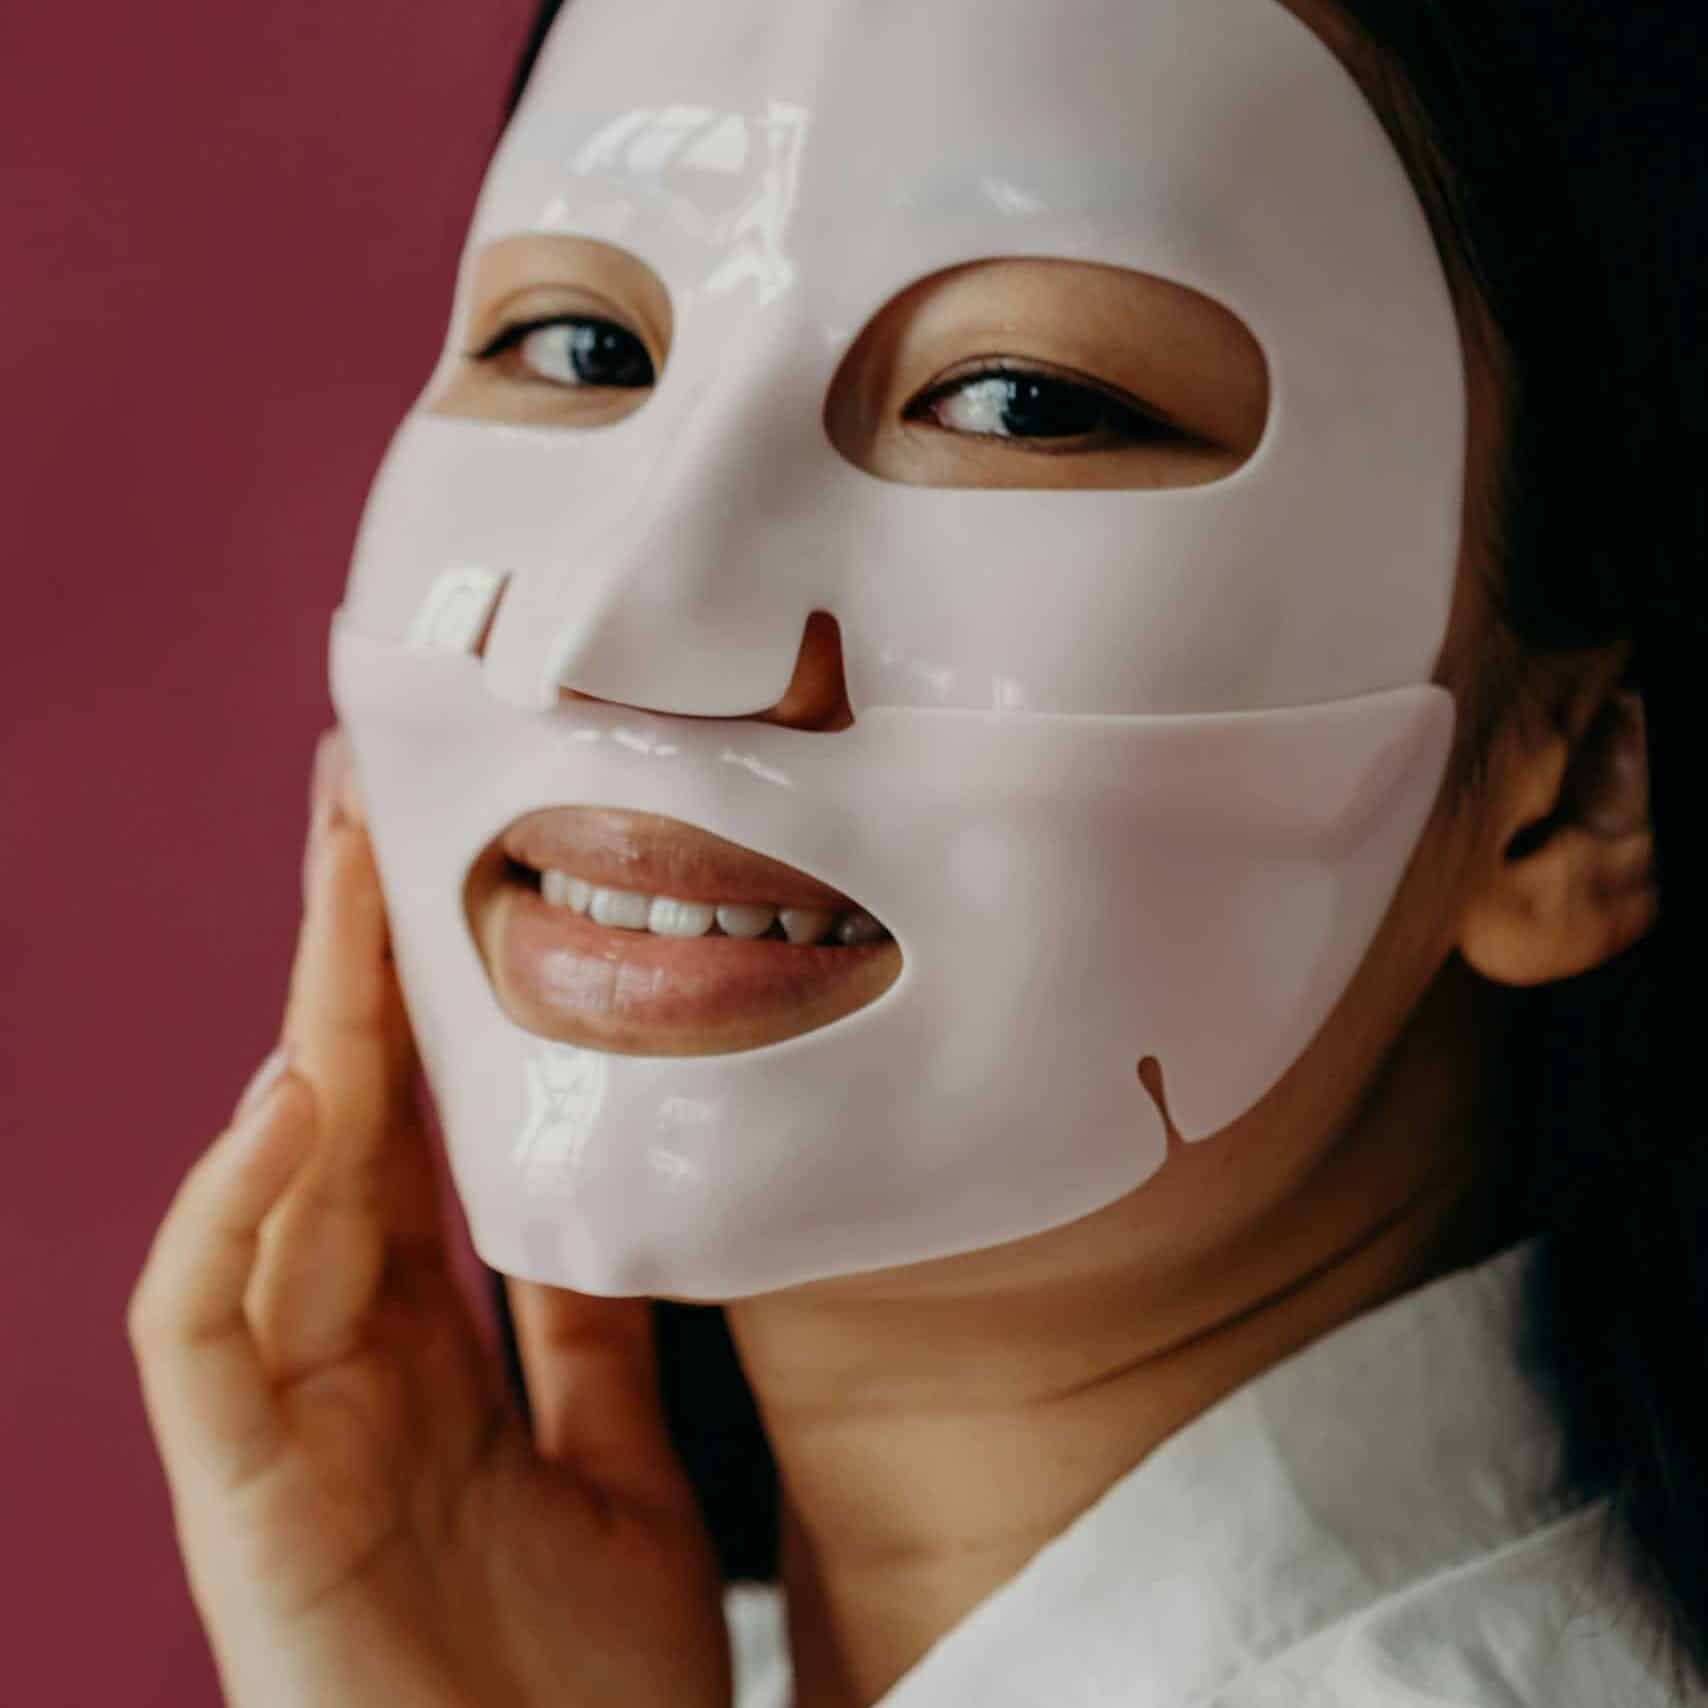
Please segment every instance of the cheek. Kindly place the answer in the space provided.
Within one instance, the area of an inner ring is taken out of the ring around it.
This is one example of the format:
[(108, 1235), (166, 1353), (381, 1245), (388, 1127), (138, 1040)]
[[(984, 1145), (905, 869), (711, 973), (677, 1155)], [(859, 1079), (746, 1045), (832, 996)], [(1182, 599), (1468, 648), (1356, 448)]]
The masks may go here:
[(1371, 946), (1346, 993), (1280, 1091), (1292, 1090), (1321, 1109), (1325, 1094), (1332, 1105), (1325, 1117), (1335, 1125), (1349, 1118), (1356, 1096), (1335, 1097), (1331, 1088), (1362, 1088), (1383, 1068), (1454, 957), (1466, 885), (1479, 841), (1476, 816), (1461, 809), (1451, 783), (1447, 784)]
[(1346, 991), (1290, 1070), (1247, 1114), (1208, 1141), (1177, 1147), (1144, 1210), (1147, 1217), (1177, 1210), (1201, 1219), (1208, 1228), (1237, 1228), (1294, 1189), (1354, 1122), (1373, 1082), (1396, 1051), (1452, 956), (1467, 873), (1478, 841), (1478, 823), (1443, 804), (1431, 820), (1380, 928)]
[[(1306, 1109), (1299, 1095), (1295, 1072), (1247, 1115), (1206, 1142), (1174, 1146), (1162, 1171), (1096, 1214), (1044, 1238), (1063, 1237), (1061, 1261), (1075, 1269), (1106, 1266), (1152, 1274), (1182, 1298), (1213, 1297), (1220, 1280), (1239, 1273), (1252, 1250), (1278, 1243), (1277, 1219), (1297, 1202), (1337, 1141), (1339, 1128), (1321, 1109)], [(1313, 1070), (1320, 1085), (1321, 1066)]]
[(1481, 798), (1464, 790), (1451, 775), (1444, 784), (1437, 806), (1423, 833), (1371, 953), (1372, 960), (1385, 952), (1402, 964), (1439, 957), (1446, 950), (1463, 887), (1486, 838)]

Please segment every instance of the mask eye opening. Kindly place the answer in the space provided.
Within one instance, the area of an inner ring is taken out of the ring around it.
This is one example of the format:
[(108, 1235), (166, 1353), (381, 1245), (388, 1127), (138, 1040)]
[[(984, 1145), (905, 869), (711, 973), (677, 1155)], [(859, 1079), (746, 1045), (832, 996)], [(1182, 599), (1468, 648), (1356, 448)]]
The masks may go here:
[(1044, 256), (1007, 256), (962, 263), (918, 279), (889, 297), (849, 343), (826, 390), (820, 427), (841, 460), (880, 482), (943, 489), (1034, 490), (1175, 490), (1214, 486), (1239, 474), (1260, 454), (1273, 426), (1272, 364), (1253, 330), (1229, 305), (1185, 283), (1123, 267)]

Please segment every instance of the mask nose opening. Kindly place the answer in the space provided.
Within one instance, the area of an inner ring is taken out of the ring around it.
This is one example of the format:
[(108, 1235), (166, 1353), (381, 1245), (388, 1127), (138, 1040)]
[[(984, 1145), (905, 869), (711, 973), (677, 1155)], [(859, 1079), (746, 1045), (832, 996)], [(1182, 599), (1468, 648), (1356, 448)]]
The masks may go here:
[(856, 719), (848, 694), (840, 624), (830, 612), (820, 609), (809, 614), (792, 678), (780, 701), (760, 714), (765, 721), (789, 728), (834, 734), (851, 728)]
[[(735, 715), (806, 732), (833, 734), (851, 729), (856, 721), (848, 690), (840, 622), (829, 612), (819, 608), (808, 615), (790, 681), (777, 702)], [(575, 700), (614, 704), (667, 717), (728, 716), (732, 714), (697, 714), (651, 707), (642, 700), (592, 694), (563, 681), (557, 689), (558, 701)], [(501, 587), (470, 650), (482, 658), (504, 594)]]
[[(759, 708), (746, 715), (785, 727), (823, 733), (837, 733), (852, 727), (856, 718), (849, 699), (840, 623), (832, 613), (818, 608), (808, 615), (790, 681), (780, 699), (768, 708)], [(416, 619), (409, 642), (417, 650), (463, 652), (483, 662), (512, 578), (507, 574), (466, 572), (441, 578)], [(651, 710), (639, 704), (590, 694), (560, 683), (557, 698), (597, 700)], [(673, 711), (662, 715), (693, 715)]]

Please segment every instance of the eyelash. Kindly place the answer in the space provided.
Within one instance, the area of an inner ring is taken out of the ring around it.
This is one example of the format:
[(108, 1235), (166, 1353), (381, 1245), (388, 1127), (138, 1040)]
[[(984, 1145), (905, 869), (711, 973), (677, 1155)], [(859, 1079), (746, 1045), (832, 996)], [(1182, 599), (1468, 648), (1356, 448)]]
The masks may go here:
[(1007, 444), (1031, 454), (1055, 455), (1141, 443), (1169, 442), (1190, 443), (1192, 436), (1133, 398), (1093, 382), (1007, 362), (998, 362), (939, 382), (911, 402), (903, 412), (904, 420), (929, 422), (929, 412), (939, 404), (979, 385), (999, 381), (1050, 391), (1059, 396), (1095, 403), (1102, 412), (1098, 427), (1114, 426), (1114, 432), (1099, 443), (1087, 445), (1088, 433), (1031, 435), (986, 433), (964, 428), (940, 427), (945, 431)]
[[(960, 437), (991, 440), (1034, 454), (1059, 455), (1085, 450), (1159, 441), (1190, 442), (1190, 435), (1134, 399), (1098, 384), (1008, 362), (998, 362), (942, 380), (914, 399), (903, 411), (903, 420), (924, 423)], [(1098, 428), (1115, 430), (1098, 434), (1099, 442), (1088, 446), (1089, 433), (1024, 435), (954, 427), (930, 420), (935, 407), (980, 385), (1002, 382), (1096, 404), (1103, 413), (1096, 419)], [(624, 326), (602, 317), (585, 315), (551, 315), (524, 320), (504, 328), (471, 355), (477, 361), (490, 362), (518, 346), (534, 332), (561, 326), (618, 334), (647, 356), (649, 384), (654, 377), (644, 344)], [(536, 376), (542, 383), (568, 389), (643, 389), (585, 381), (582, 388), (566, 387), (563, 382)]]
[[(646, 362), (648, 378), (643, 384), (651, 384), (654, 378), (650, 353), (641, 339), (627, 328), (612, 320), (600, 316), (558, 314), (527, 319), (503, 328), (484, 345), (471, 353), (473, 360), (488, 363), (519, 346), (533, 333), (558, 327), (564, 327), (601, 334), (615, 333), (630, 343)], [(572, 387), (536, 374), (538, 382), (566, 389), (610, 390), (643, 389), (642, 381), (632, 386), (599, 384), (593, 381), (583, 381), (580, 387)]]

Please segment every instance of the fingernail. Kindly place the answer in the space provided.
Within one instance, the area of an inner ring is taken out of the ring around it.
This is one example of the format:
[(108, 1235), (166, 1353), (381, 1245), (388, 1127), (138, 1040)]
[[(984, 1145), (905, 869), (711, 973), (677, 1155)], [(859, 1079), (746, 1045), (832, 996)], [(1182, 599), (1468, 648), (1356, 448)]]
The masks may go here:
[(258, 1109), (290, 1065), (290, 1049), (287, 1043), (281, 1042), (261, 1063), (243, 1091), (234, 1111), (232, 1122), (234, 1126)]
[(338, 822), (338, 773), (342, 743), (339, 727), (334, 726), (322, 733), (317, 742), (312, 763), (309, 797), (311, 810), (309, 827), (304, 846), (301, 879), (305, 906), (311, 896), (316, 865), (329, 828)]
[(311, 783), (311, 800), (315, 821), (340, 822), (347, 817), (351, 783), (348, 751), (340, 727), (334, 726), (322, 734), (316, 746)]

